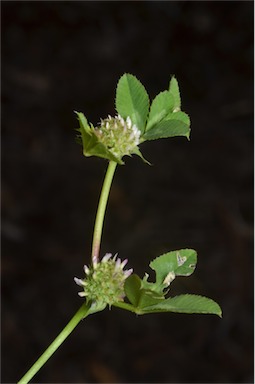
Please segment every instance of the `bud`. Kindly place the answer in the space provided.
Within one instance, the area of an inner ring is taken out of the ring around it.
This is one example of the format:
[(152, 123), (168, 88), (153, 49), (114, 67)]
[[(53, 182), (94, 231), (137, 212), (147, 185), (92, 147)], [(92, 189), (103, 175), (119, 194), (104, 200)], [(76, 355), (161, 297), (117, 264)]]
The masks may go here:
[(124, 283), (127, 278), (133, 271), (132, 269), (124, 270), (124, 268), (127, 263), (127, 258), (123, 261), (119, 258), (117, 258), (117, 253), (113, 258), (111, 253), (107, 253), (100, 262), (94, 261), (93, 262), (91, 267), (84, 266), (84, 270), (86, 275), (84, 279), (79, 279), (75, 277), (74, 280), (79, 286), (83, 287), (83, 291), (78, 293), (80, 297), (86, 297), (87, 300), (93, 302), (111, 305), (118, 301), (123, 301), (125, 296), (124, 287)]

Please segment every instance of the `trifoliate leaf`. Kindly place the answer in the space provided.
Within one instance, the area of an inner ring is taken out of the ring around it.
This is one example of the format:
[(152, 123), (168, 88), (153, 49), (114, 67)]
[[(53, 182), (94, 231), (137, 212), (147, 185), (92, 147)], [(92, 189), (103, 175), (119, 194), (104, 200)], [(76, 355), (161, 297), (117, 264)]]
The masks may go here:
[(130, 117), (133, 124), (135, 124), (142, 134), (144, 132), (146, 120), (148, 115), (149, 107), (149, 98), (147, 93), (144, 87), (140, 81), (134, 76), (130, 74), (124, 74), (119, 80), (116, 91), (116, 109), (119, 114), (124, 118)]
[(169, 88), (170, 93), (173, 95), (174, 99), (174, 110), (177, 111), (181, 109), (181, 101), (179, 89), (178, 83), (175, 77), (173, 76), (170, 81)]
[(201, 314), (214, 314), (222, 317), (222, 312), (220, 306), (213, 300), (206, 297), (195, 295), (189, 294), (185, 294), (164, 300), (159, 303), (143, 308), (144, 313), (169, 312), (185, 313), (190, 314), (194, 313)]
[(172, 94), (168, 91), (165, 91), (160, 93), (156, 96), (152, 102), (150, 109), (148, 120), (146, 127), (146, 131), (150, 130), (156, 123), (158, 123), (164, 119), (169, 113), (173, 112), (174, 106), (174, 98)]
[[(146, 131), (142, 138), (144, 141), (147, 140), (154, 140), (162, 138), (166, 138), (178, 136), (184, 136), (188, 138), (189, 140), (190, 130), (189, 125), (185, 123), (181, 120), (175, 119), (171, 117), (171, 118), (167, 120), (164, 120), (160, 122), (155, 125), (148, 131)], [(176, 115), (177, 113), (178, 112), (174, 113)]]
[(167, 293), (166, 288), (176, 276), (188, 276), (192, 274), (195, 268), (197, 257), (196, 251), (189, 249), (181, 249), (183, 250), (173, 251), (160, 256), (151, 262), (150, 266), (156, 273), (156, 283), (148, 282), (148, 277), (147, 273), (142, 281), (137, 275), (133, 274), (125, 281), (124, 289), (127, 298), (130, 302), (130, 304), (126, 302), (114, 304), (115, 305), (140, 315), (145, 314), (163, 312), (167, 312), (207, 314), (214, 314), (221, 317), (222, 313), (221, 309), (217, 303), (211, 299), (201, 296), (190, 294), (181, 295), (164, 299)]

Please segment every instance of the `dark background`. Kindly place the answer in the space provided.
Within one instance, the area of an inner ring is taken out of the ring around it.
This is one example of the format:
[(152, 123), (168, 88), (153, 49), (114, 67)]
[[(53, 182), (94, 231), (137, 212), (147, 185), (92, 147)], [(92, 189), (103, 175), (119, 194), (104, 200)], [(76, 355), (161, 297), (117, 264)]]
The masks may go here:
[(223, 308), (223, 319), (202, 315), (161, 314), (139, 317), (117, 309), (107, 310), (85, 320), (35, 378), (34, 382), (54, 383), (117, 382), (141, 382), (198, 383), (202, 382), (249, 383), (253, 381), (253, 2), (234, 2), (22, 2), (2, 1), (2, 316), (2, 383), (16, 382), (66, 324), (82, 303), (72, 277), (82, 277), (82, 267), (89, 259), (95, 211), (107, 161), (95, 158), (83, 158), (80, 148), (74, 141), (77, 122), (73, 110), (83, 111), (89, 120), (95, 124), (109, 113), (114, 114), (115, 87), (119, 77), (125, 72), (133, 73), (142, 81), (152, 98), (167, 87), (171, 74), (175, 74), (180, 84), (183, 110), (189, 113), (192, 123), (191, 142), (181, 137), (142, 144), (141, 149), (145, 157), (153, 163), (152, 168), (136, 158), (126, 159), (126, 165), (118, 168), (109, 203), (103, 239), (102, 252), (118, 252), (121, 258), (126, 258), (137, 273), (149, 272), (148, 262), (165, 251), (189, 247), (198, 250), (198, 265), (193, 277), (176, 279), (172, 286), (172, 293), (196, 293), (214, 298)]

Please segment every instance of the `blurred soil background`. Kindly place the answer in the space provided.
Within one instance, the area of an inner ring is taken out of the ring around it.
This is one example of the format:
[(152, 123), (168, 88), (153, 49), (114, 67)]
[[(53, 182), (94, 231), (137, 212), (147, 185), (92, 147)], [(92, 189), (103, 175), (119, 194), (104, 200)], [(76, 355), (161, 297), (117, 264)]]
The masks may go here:
[(142, 81), (152, 98), (167, 87), (171, 75), (175, 74), (180, 84), (183, 110), (189, 113), (192, 123), (191, 142), (181, 137), (142, 144), (141, 151), (154, 166), (145, 165), (138, 157), (126, 158), (126, 165), (118, 168), (110, 199), (104, 228), (102, 252), (118, 252), (121, 258), (127, 258), (137, 274), (149, 272), (148, 261), (167, 251), (189, 247), (198, 250), (198, 265), (195, 274), (188, 278), (178, 278), (172, 285), (172, 294), (188, 292), (205, 295), (219, 302), (223, 310), (223, 320), (214, 316), (167, 314), (158, 314), (141, 317), (114, 308), (90, 317), (81, 324), (33, 381), (37, 383), (120, 383), (124, 382), (187, 383), (253, 383), (253, 2), (244, 1), (114, 2), (46, 2), (2, 1), (2, 275), (2, 383), (12, 383), (18, 380), (71, 318), (82, 302), (76, 293), (80, 290), (73, 282), (73, 276), (82, 277), (82, 265), (89, 262), (94, 216), (107, 162), (101, 159), (83, 157), (81, 149), (74, 140), (77, 123), (73, 110), (82, 111), (94, 125), (108, 114), (114, 114), (115, 87), (119, 77), (125, 72), (133, 73)]

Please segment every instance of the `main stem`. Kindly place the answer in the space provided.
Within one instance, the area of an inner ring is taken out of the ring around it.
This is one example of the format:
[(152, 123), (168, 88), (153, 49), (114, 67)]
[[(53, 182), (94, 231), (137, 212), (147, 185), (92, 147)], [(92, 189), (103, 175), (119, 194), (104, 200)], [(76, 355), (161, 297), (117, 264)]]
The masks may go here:
[[(47, 361), (54, 353), (70, 334), (83, 318), (87, 317), (90, 313), (99, 311), (105, 308), (96, 308), (92, 311), (89, 304), (84, 303), (65, 327), (56, 338), (34, 364), (20, 380), (17, 384), (27, 384)], [(102, 232), (103, 224), (107, 202), (108, 200), (110, 189), (117, 164), (116, 162), (110, 161), (108, 167), (105, 177), (99, 201), (97, 213), (95, 222), (93, 239), (92, 248), (92, 261), (99, 258), (99, 254)]]
[(113, 161), (110, 161), (108, 167), (105, 177), (101, 193), (96, 216), (92, 246), (92, 251), (91, 258), (92, 256), (92, 261), (98, 261), (101, 241), (102, 232), (103, 224), (106, 208), (107, 203), (112, 182), (117, 163)]

